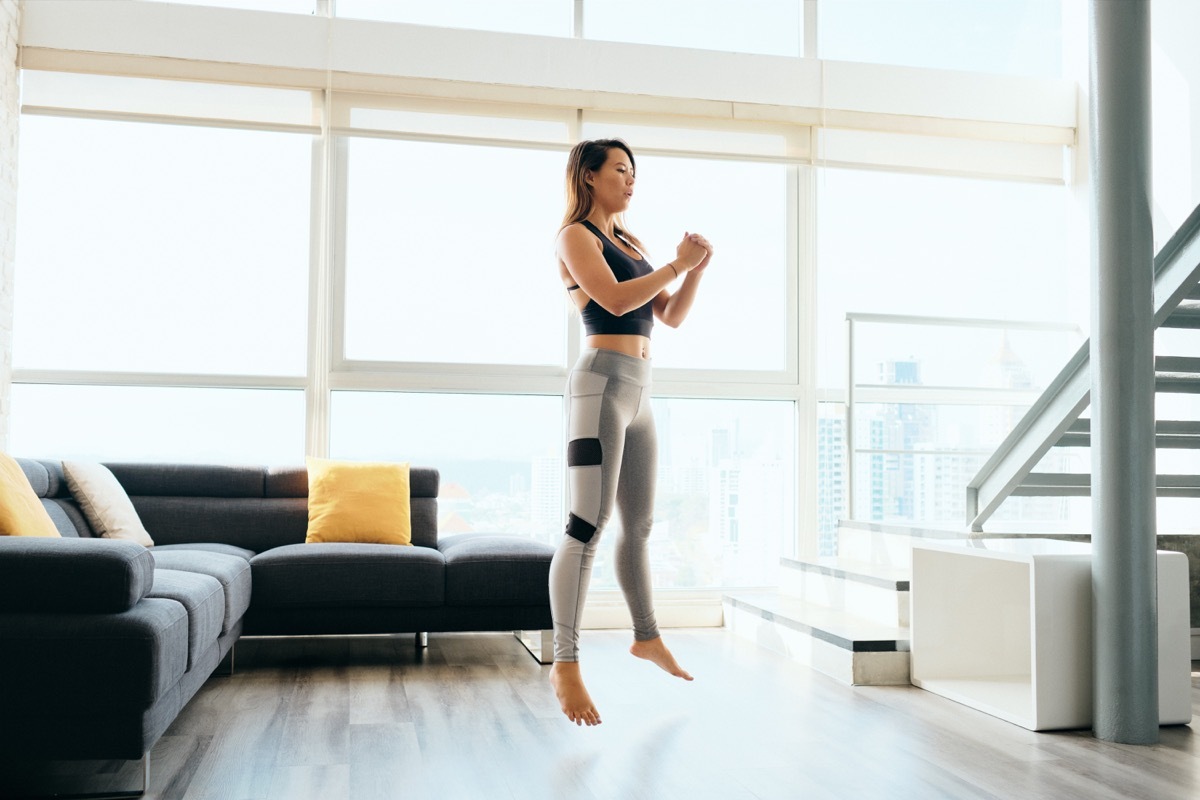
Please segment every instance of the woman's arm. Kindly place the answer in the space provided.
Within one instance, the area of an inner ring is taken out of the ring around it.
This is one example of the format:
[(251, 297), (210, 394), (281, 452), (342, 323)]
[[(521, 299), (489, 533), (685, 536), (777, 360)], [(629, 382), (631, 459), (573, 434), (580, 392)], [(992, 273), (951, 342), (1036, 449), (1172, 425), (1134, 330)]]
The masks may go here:
[(676, 260), (655, 270), (651, 274), (619, 283), (604, 259), (601, 242), (582, 225), (575, 224), (563, 229), (559, 235), (557, 245), (558, 255), (575, 281), (586, 294), (612, 315), (621, 316), (657, 298), (676, 278), (703, 260), (703, 251), (698, 245), (679, 254)]
[(694, 234), (690, 238), (706, 250), (703, 259), (693, 269), (689, 270), (682, 285), (673, 294), (663, 290), (654, 298), (654, 315), (664, 324), (675, 329), (686, 319), (694, 301), (699, 284), (712, 256), (711, 244), (701, 236)]

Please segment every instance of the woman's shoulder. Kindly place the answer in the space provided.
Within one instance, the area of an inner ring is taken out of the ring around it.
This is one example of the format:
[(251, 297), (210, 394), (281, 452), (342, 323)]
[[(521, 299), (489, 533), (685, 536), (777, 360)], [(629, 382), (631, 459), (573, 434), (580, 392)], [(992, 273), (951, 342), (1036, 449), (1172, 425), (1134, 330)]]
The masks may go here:
[(599, 245), (599, 240), (582, 221), (569, 224), (563, 227), (559, 232), (556, 241), (559, 247), (572, 244), (577, 244), (590, 241)]
[(586, 221), (581, 220), (563, 226), (559, 235), (561, 236), (570, 234), (574, 236), (585, 235), (591, 235), (588, 227)]

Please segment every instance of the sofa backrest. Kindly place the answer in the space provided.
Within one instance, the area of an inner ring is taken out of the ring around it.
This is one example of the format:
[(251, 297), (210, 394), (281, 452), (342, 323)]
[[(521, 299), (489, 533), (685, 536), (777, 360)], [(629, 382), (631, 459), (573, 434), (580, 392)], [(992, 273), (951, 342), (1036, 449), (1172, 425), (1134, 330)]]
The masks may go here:
[(17, 461), (62, 536), (92, 538), (94, 534), (78, 506), (72, 499), (59, 461), (46, 461), (18, 458)]
[[(217, 465), (113, 463), (107, 465), (128, 493), (146, 529), (157, 544), (215, 542), (231, 544), (260, 552), (279, 546), (304, 542), (307, 529), (307, 470), (303, 467), (270, 468)], [(60, 462), (17, 459), (63, 536), (94, 536), (92, 530), (69, 493)], [(411, 467), (410, 498), (414, 546), (437, 547), (439, 471), (432, 467)]]

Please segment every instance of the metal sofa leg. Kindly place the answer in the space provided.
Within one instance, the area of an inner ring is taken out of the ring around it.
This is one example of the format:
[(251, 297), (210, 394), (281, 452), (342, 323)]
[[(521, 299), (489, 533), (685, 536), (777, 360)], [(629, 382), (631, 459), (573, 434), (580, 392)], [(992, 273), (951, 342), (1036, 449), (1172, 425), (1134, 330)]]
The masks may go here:
[(518, 640), (541, 665), (553, 664), (553, 630), (528, 631), (518, 630), (513, 632)]
[(417, 632), (415, 635), (415, 646), (418, 648), (428, 648), (428, 632)]
[(227, 664), (227, 668), (224, 668), (219, 664), (213, 674), (228, 677), (234, 675), (235, 663), (236, 642), (230, 649), (222, 664)]

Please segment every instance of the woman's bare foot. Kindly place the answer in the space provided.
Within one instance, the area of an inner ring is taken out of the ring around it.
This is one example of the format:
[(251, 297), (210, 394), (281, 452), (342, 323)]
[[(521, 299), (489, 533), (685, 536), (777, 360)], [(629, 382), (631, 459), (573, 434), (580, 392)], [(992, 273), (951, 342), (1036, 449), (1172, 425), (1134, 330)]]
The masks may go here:
[(601, 723), (600, 716), (583, 683), (578, 662), (564, 662), (554, 662), (550, 674), (550, 681), (565, 715), (578, 725), (594, 726)]
[(630, 653), (635, 656), (652, 662), (668, 673), (688, 681), (692, 681), (693, 677), (679, 666), (674, 657), (664, 644), (661, 636), (648, 641), (635, 641), (630, 649)]

